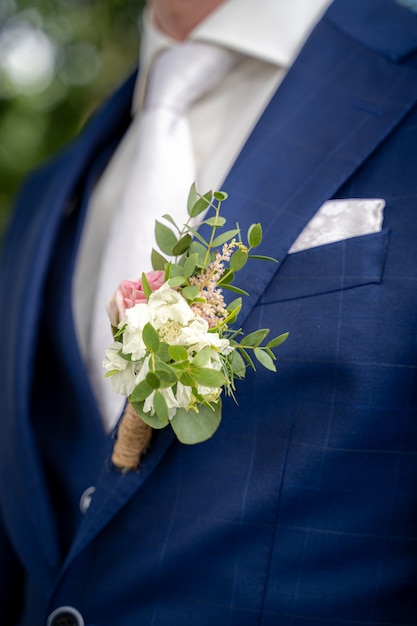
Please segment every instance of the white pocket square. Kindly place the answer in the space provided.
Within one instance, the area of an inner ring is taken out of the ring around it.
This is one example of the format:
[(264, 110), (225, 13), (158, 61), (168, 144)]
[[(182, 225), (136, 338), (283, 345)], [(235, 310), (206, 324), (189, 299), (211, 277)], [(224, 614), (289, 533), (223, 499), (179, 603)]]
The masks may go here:
[(352, 237), (379, 232), (382, 226), (385, 203), (383, 199), (350, 199), (343, 199), (331, 200), (324, 203), (304, 229), (291, 247), (289, 253), (297, 252), (325, 244), (332, 243)]

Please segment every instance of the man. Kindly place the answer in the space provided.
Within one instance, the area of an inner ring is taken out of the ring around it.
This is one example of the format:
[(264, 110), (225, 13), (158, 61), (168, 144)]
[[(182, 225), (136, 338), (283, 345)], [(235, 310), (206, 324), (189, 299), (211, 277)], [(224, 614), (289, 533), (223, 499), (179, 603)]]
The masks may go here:
[[(167, 428), (156, 433), (139, 472), (119, 473), (110, 462), (113, 439), (103, 427), (83, 357), (83, 324), (74, 327), (70, 287), (74, 284), (75, 316), (84, 310), (81, 251), (90, 226), (85, 220), (110, 175), (129, 150), (129, 115), (135, 82), (131, 79), (90, 123), (76, 143), (26, 183), (6, 239), (2, 263), (1, 454), (1, 621), (11, 625), (56, 624), (117, 625), (274, 625), (356, 624), (410, 625), (416, 623), (417, 487), (416, 351), (417, 183), (417, 13), (391, 0), (363, 0), (291, 3), (301, 9), (300, 22), (285, 3), (235, 0), (192, 3), (182, 0), (153, 1), (150, 15), (157, 40), (201, 38), (243, 55), (224, 82), (225, 97), (248, 104), (246, 132), (233, 118), (229, 127), (240, 136), (229, 141), (218, 162), (205, 151), (197, 162), (200, 185), (213, 181), (229, 193), (226, 216), (245, 230), (252, 221), (262, 221), (265, 233), (262, 251), (279, 258), (279, 265), (246, 266), (238, 282), (250, 292), (241, 315), (245, 331), (268, 326), (273, 334), (289, 329), (291, 336), (279, 352), (279, 375), (266, 371), (250, 372), (237, 390), (238, 405), (225, 399), (221, 428), (209, 442), (193, 446), (180, 445)], [(189, 114), (193, 132), (202, 135), (198, 127), (210, 100), (200, 101)], [(221, 132), (223, 116), (214, 115), (212, 133)], [(263, 77), (248, 90), (247, 75)], [(213, 91), (211, 106), (221, 105)], [(244, 106), (232, 118), (247, 114)], [(242, 45), (241, 24), (248, 41)]]

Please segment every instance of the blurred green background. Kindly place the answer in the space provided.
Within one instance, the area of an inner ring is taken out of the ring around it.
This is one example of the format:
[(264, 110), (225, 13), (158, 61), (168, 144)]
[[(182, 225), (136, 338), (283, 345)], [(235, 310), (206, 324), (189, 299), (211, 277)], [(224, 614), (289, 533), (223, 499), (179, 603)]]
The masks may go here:
[(139, 17), (145, 0), (38, 0), (0, 0), (0, 233), (2, 232), (16, 192), (25, 174), (53, 153), (74, 136), (94, 109), (131, 71), (137, 63), (139, 39)]

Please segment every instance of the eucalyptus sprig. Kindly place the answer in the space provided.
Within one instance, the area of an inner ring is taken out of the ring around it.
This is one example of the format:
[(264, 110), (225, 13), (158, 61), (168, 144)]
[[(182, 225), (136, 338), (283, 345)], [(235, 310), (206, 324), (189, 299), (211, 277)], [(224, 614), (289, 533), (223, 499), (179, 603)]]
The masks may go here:
[[(249, 259), (256, 259), (277, 262), (273, 257), (249, 254), (261, 244), (263, 236), (261, 223), (255, 223), (248, 228), (246, 245), (242, 242), (240, 226), (236, 224), (235, 228), (217, 233), (217, 229), (222, 229), (226, 224), (226, 219), (220, 215), (222, 203), (228, 198), (228, 194), (223, 191), (208, 192), (203, 195), (197, 193), (195, 183), (190, 190), (187, 203), (188, 219), (180, 228), (170, 215), (166, 214), (162, 216), (173, 228), (156, 220), (155, 235), (157, 244), (161, 251), (169, 257), (174, 257), (173, 261), (169, 260), (153, 248), (151, 257), (153, 270), (166, 270), (166, 279), (171, 281), (170, 285), (176, 287), (185, 285), (187, 280), (197, 268), (205, 270), (213, 259), (214, 251), (220, 247), (236, 238), (238, 243), (236, 249), (231, 257), (229, 266), (223, 275), (219, 284), (224, 288), (244, 295), (248, 295), (246, 291), (237, 288), (232, 285), (235, 273), (244, 267)], [(210, 209), (214, 209), (215, 215), (203, 220), (200, 224), (205, 224), (212, 228), (208, 242), (192, 224), (193, 220)], [(183, 283), (179, 282), (182, 277)]]
[[(236, 240), (228, 265), (224, 270), (217, 283), (218, 287), (243, 296), (250, 295), (246, 291), (233, 285), (236, 273), (244, 267), (249, 259), (278, 262), (274, 257), (250, 253), (262, 244), (263, 236), (262, 225), (254, 222), (248, 229), (245, 244), (242, 240), (241, 230), (238, 224), (231, 230), (225, 230), (227, 220), (220, 214), (222, 203), (229, 197), (225, 191), (209, 192), (203, 195), (199, 195), (193, 183), (187, 200), (188, 220), (180, 229), (169, 215), (163, 216), (175, 229), (156, 221), (155, 235), (158, 246), (168, 257), (175, 257), (172, 262), (153, 249), (152, 254), (153, 269), (165, 270), (165, 277), (171, 287), (178, 288), (191, 305), (204, 300), (198, 288), (194, 285), (190, 285), (190, 279), (196, 272), (201, 274), (214, 261), (216, 250), (222, 246)], [(242, 298), (240, 297), (227, 304), (228, 315), (212, 329), (217, 332), (223, 327), (223, 335), (229, 339), (235, 350), (225, 366), (230, 375), (228, 382), (230, 389), (234, 389), (233, 377), (244, 378), (247, 365), (255, 370), (254, 358), (263, 366), (271, 371), (276, 371), (275, 361), (276, 357), (272, 350), (282, 344), (290, 333), (283, 333), (261, 345), (269, 333), (269, 329), (261, 329), (235, 340), (242, 330), (230, 331), (227, 326), (236, 321), (242, 306)], [(197, 228), (191, 225), (193, 219), (210, 209), (214, 209), (214, 214), (200, 222), (209, 226), (211, 230), (208, 240), (203, 237)], [(249, 352), (253, 353), (253, 359)]]

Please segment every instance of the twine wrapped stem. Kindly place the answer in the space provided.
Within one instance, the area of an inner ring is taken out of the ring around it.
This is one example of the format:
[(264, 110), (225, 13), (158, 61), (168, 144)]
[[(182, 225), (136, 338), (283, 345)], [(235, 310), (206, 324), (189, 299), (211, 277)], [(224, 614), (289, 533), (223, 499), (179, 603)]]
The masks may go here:
[(152, 428), (146, 424), (142, 420), (137, 414), (129, 401), (120, 422), (118, 430), (117, 439), (113, 448), (112, 461), (114, 465), (123, 471), (135, 470), (139, 467), (142, 455), (146, 452), (150, 444), (152, 433)]

